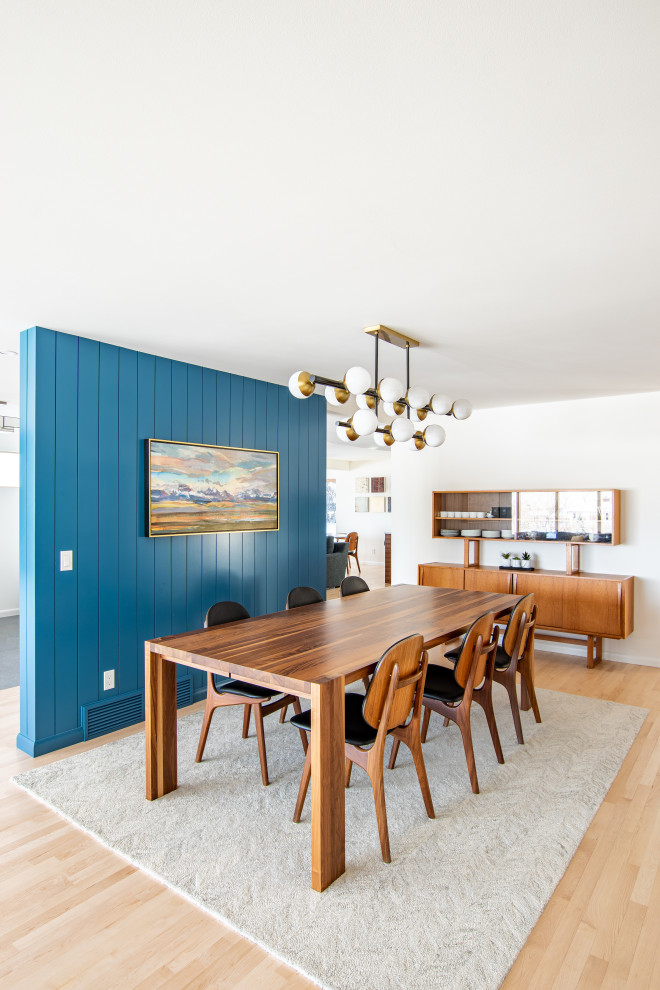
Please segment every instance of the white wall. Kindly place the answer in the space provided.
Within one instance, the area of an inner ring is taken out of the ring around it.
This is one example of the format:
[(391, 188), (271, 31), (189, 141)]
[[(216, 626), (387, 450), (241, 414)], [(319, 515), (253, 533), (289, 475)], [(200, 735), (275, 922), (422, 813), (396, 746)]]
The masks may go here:
[(337, 462), (329, 461), (326, 477), (337, 479), (337, 533), (357, 532), (359, 540), (358, 547), (358, 555), (360, 562), (384, 563), (384, 534), (391, 531), (391, 513), (355, 513), (355, 478), (360, 477), (386, 477), (387, 495), (390, 488), (391, 462), (389, 452), (379, 459), (345, 462), (343, 469), (331, 466)]
[(13, 433), (0, 433), (0, 617), (17, 614), (19, 603), (19, 564), (18, 543), (19, 521), (19, 496), (17, 467), (18, 453), (18, 432)]
[[(633, 634), (625, 641), (604, 640), (604, 655), (609, 658), (660, 666), (660, 464), (660, 392), (476, 411), (469, 421), (449, 424), (447, 441), (442, 448), (415, 453), (394, 445), (392, 449), (392, 583), (417, 583), (417, 563), (433, 561), (463, 562), (463, 541), (431, 538), (432, 490), (476, 489), (617, 488), (622, 490), (622, 544), (614, 547), (586, 546), (581, 549), (582, 571), (627, 574), (635, 576), (635, 613)], [(527, 547), (537, 555), (537, 567), (565, 570), (565, 545), (532, 544)], [(513, 546), (481, 542), (481, 563), (498, 565), (500, 552)]]

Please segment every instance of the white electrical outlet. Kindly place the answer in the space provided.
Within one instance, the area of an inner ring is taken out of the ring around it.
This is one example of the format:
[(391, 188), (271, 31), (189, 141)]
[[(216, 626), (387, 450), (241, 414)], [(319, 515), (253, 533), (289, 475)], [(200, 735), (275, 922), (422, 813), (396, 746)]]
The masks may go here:
[(71, 571), (73, 568), (73, 550), (64, 550), (60, 552), (60, 571)]
[(112, 670), (104, 671), (103, 674), (103, 687), (104, 691), (106, 691), (114, 688), (115, 684), (115, 672), (113, 668)]

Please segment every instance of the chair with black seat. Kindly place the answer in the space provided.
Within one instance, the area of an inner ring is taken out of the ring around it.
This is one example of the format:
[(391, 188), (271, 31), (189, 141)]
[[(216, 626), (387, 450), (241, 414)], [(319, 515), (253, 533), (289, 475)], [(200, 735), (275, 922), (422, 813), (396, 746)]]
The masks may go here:
[[(398, 641), (383, 654), (376, 667), (366, 696), (345, 693), (345, 732), (346, 788), (350, 783), (352, 764), (356, 763), (368, 773), (372, 784), (383, 860), (388, 864), (391, 860), (384, 791), (383, 762), (385, 743), (388, 734), (392, 735), (396, 742), (404, 742), (411, 750), (427, 814), (431, 818), (435, 817), (422, 753), (420, 733), (421, 706), (429, 655), (423, 649), (423, 637), (417, 634)], [(293, 822), (299, 822), (311, 775), (311, 745), (307, 751)], [(291, 724), (307, 732), (311, 731), (311, 711), (292, 717)]]
[(353, 595), (369, 591), (370, 590), (368, 584), (361, 577), (352, 575), (353, 576), (348, 576), (343, 579), (340, 586), (340, 597), (344, 598)]
[[(195, 759), (199, 763), (202, 759), (213, 714), (217, 708), (244, 704), (243, 737), (247, 739), (251, 712), (254, 708), (255, 722), (263, 785), (269, 785), (266, 751), (263, 724), (263, 717), (273, 712), (285, 709), (291, 703), (297, 713), (301, 711), (299, 699), (291, 695), (277, 697), (277, 691), (227, 677), (207, 672), (207, 694), (206, 703), (198, 747)], [(214, 604), (207, 612), (204, 624), (205, 628), (250, 618), (249, 612), (239, 603), (231, 601), (223, 601)], [(305, 733), (301, 732), (304, 749), (308, 745)]]
[(287, 596), (286, 610), (307, 605), (319, 603), (324, 601), (322, 595), (314, 588), (307, 586), (299, 586), (292, 589)]
[[(533, 592), (521, 598), (510, 615), (502, 640), (496, 651), (493, 676), (494, 681), (505, 687), (509, 697), (518, 744), (524, 744), (524, 740), (519, 710), (527, 710), (531, 704), (537, 724), (541, 722), (540, 714), (534, 687), (534, 633), (536, 621), (536, 609)], [(521, 677), (521, 701), (519, 709), (516, 691), (517, 685), (517, 672)]]
[[(454, 669), (436, 665), (429, 666), (425, 685), (423, 702), (425, 709), (422, 730), (422, 743), (426, 739), (431, 712), (437, 712), (460, 727), (473, 793), (479, 793), (479, 789), (473, 748), (470, 717), (472, 700), (476, 701), (484, 709), (498, 762), (504, 763), (492, 702), (492, 687), (495, 652), (499, 636), (499, 627), (493, 626), (494, 618), (493, 613), (487, 613), (476, 619), (465, 635)], [(395, 740), (389, 764), (390, 769), (394, 767), (398, 748)]]

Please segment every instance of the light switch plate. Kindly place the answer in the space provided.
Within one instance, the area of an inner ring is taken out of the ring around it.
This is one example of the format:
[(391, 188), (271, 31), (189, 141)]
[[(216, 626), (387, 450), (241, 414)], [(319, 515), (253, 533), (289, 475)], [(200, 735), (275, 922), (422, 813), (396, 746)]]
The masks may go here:
[(64, 550), (60, 552), (60, 571), (71, 571), (73, 568), (73, 550)]
[(115, 684), (115, 673), (114, 669), (103, 672), (103, 687), (104, 691), (106, 691), (114, 688)]

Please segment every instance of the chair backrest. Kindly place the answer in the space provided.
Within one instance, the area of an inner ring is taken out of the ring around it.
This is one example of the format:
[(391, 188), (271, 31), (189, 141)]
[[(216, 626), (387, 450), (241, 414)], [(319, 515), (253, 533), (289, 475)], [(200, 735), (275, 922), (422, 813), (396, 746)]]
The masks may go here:
[(222, 601), (214, 604), (208, 609), (204, 622), (205, 628), (250, 617), (249, 612), (239, 603), (232, 601)]
[(316, 589), (308, 586), (298, 586), (290, 591), (287, 597), (286, 609), (290, 609), (311, 604), (322, 602), (324, 599)]
[(345, 597), (365, 592), (370, 590), (368, 584), (360, 576), (348, 576), (343, 579), (340, 586), (340, 597)]
[[(474, 661), (477, 665), (476, 673), (473, 684), (480, 685), (484, 675), (487, 661), (487, 655), (484, 651), (489, 644), (493, 630), (494, 614), (489, 612), (479, 617), (468, 630), (464, 638), (454, 672), (454, 676), (458, 684), (465, 689)], [(480, 638), (482, 644), (479, 657), (475, 658), (475, 652)]]
[(358, 533), (354, 531), (347, 534), (346, 541), (349, 545), (348, 553), (356, 552), (358, 547)]
[[(508, 621), (503, 638), (502, 644), (507, 655), (511, 657), (513, 654), (515, 646), (519, 636), (520, 624), (524, 614), (529, 620), (534, 604), (534, 594), (530, 593), (520, 599), (511, 614)], [(522, 646), (524, 650), (524, 642)]]
[(388, 730), (405, 722), (409, 715), (415, 701), (418, 689), (423, 689), (423, 677), (426, 667), (427, 655), (423, 650), (423, 635), (414, 634), (399, 641), (389, 648), (381, 657), (375, 669), (363, 703), (362, 713), (366, 722), (374, 728), (378, 728), (382, 718), (394, 669), (398, 666), (399, 684), (395, 693), (386, 728)]

